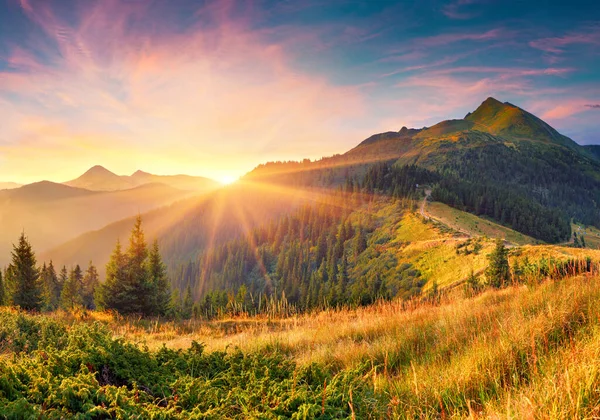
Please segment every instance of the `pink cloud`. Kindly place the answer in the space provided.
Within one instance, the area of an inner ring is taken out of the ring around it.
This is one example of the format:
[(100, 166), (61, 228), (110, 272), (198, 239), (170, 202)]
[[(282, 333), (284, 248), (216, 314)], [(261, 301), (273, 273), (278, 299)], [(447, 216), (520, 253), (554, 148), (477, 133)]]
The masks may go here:
[(586, 33), (574, 33), (560, 37), (553, 37), (537, 39), (529, 42), (529, 46), (549, 53), (560, 54), (565, 52), (565, 47), (574, 44), (581, 44), (600, 45), (600, 30), (596, 29)]
[(478, 13), (464, 11), (464, 6), (467, 6), (479, 3), (479, 0), (458, 0), (449, 4), (442, 8), (442, 13), (446, 16), (451, 19), (456, 19), (461, 20), (470, 19), (477, 16)]
[(586, 106), (589, 102), (589, 100), (579, 98), (562, 101), (558, 104), (550, 102), (544, 102), (540, 104), (536, 104), (535, 107), (538, 108), (543, 109), (541, 116), (542, 119), (548, 119), (549, 121), (565, 119), (589, 110)]
[[(154, 26), (134, 25), (150, 13), (149, 3), (112, 1), (89, 3), (77, 13), (81, 16), (77, 25), (69, 25), (44, 1), (21, 0), (22, 9), (56, 45), (60, 53), (47, 64), (38, 63), (22, 50), (13, 49), (13, 61), (22, 71), (0, 74), (0, 105), (5, 94), (17, 95), (20, 100), (7, 106), (10, 116), (3, 125), (0, 141), (4, 158), (2, 173), (43, 170), (24, 163), (39, 156), (40, 161), (49, 150), (63, 150), (64, 166), (55, 161), (56, 176), (60, 181), (74, 175), (58, 172), (73, 170), (67, 162), (75, 154), (82, 165), (105, 164), (125, 173), (140, 165), (160, 173), (183, 172), (211, 175), (223, 170), (240, 174), (265, 160), (300, 158), (345, 151), (349, 123), (364, 112), (362, 87), (337, 86), (321, 75), (295, 69), (289, 38), (268, 36), (252, 28), (253, 12), (241, 13), (228, 2), (212, 2), (197, 12), (201, 22), (210, 20), (210, 26), (197, 23), (184, 30), (169, 29), (167, 20), (152, 20)], [(37, 39), (41, 49), (47, 40)]]

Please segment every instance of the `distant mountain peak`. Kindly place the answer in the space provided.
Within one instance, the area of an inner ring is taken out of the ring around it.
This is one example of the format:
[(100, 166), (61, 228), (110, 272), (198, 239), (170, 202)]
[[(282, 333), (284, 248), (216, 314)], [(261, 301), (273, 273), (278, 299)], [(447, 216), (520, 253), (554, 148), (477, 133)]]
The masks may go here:
[(135, 177), (145, 177), (151, 175), (150, 173), (141, 170), (137, 170), (130, 176)]
[(82, 176), (87, 175), (111, 175), (116, 176), (116, 174), (115, 174), (104, 167), (100, 165), (95, 165), (86, 171)]

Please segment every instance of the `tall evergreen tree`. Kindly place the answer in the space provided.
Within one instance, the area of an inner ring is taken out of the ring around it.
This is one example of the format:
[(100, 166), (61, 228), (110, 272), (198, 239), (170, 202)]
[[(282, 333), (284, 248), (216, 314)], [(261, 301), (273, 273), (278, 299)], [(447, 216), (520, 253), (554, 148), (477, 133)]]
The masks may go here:
[(62, 292), (62, 288), (64, 287), (64, 285), (68, 279), (69, 274), (67, 269), (65, 265), (63, 265), (58, 278), (58, 287)]
[(63, 287), (61, 294), (60, 304), (62, 308), (68, 310), (83, 304), (81, 286), (83, 282), (83, 274), (79, 265), (76, 265), (71, 271), (69, 276)]
[(126, 276), (121, 282), (127, 292), (127, 305), (126, 312), (135, 313), (144, 313), (151, 295), (151, 283), (148, 270), (146, 268), (146, 261), (148, 252), (142, 227), (142, 219), (138, 214), (129, 241), (129, 247), (126, 254)]
[(502, 238), (498, 238), (496, 241), (496, 245), (494, 251), (488, 256), (489, 265), (486, 271), (486, 276), (490, 285), (497, 288), (507, 285), (510, 279), (510, 270), (508, 258), (508, 249), (504, 246), (504, 242)]
[(82, 296), (83, 305), (89, 309), (95, 309), (96, 307), (94, 299), (96, 289), (99, 284), (99, 276), (96, 268), (90, 260), (89, 265), (83, 277)]
[(50, 311), (56, 309), (59, 305), (62, 288), (60, 282), (52, 262), (51, 260), (47, 267), (45, 263), (41, 271), (41, 278), (43, 290), (43, 305), (44, 309)]
[(186, 319), (187, 319), (191, 318), (192, 314), (193, 306), (193, 298), (191, 286), (188, 283), (188, 285), (185, 292), (181, 311), (181, 316)]
[(40, 310), (42, 306), (42, 289), (39, 280), (39, 271), (36, 265), (36, 258), (31, 246), (23, 232), (20, 237), (18, 245), (13, 245), (12, 260), (7, 271), (9, 279), (12, 286), (12, 303), (26, 310)]
[(170, 288), (169, 281), (167, 276), (166, 269), (159, 251), (158, 242), (155, 240), (148, 256), (148, 267), (151, 287), (150, 286), (151, 292), (148, 301), (150, 304), (147, 312), (151, 314), (162, 315), (166, 315), (170, 300)]
[(96, 295), (96, 304), (99, 308), (106, 309), (113, 309), (119, 312), (127, 312), (127, 306), (130, 299), (129, 294), (135, 292), (125, 288), (123, 281), (125, 277), (126, 267), (126, 256), (123, 254), (121, 245), (118, 239), (106, 267), (106, 278), (105, 282), (99, 286)]

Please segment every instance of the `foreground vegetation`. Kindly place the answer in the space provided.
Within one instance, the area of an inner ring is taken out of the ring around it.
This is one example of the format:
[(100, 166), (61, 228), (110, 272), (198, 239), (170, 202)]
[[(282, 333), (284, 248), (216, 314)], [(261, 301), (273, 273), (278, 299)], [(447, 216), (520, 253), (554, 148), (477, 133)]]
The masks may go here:
[(460, 289), (427, 302), (382, 302), (365, 308), (323, 311), (287, 318), (235, 318), (212, 321), (157, 322), (122, 318), (94, 311), (75, 313), (56, 312), (48, 315), (31, 315), (8, 308), (0, 311), (0, 342), (4, 356), (0, 364), (0, 410), (6, 418), (59, 418), (78, 414), (81, 418), (128, 417), (159, 418), (416, 418), (465, 417), (476, 415), (499, 418), (591, 418), (600, 414), (600, 379), (597, 361), (600, 354), (600, 278), (595, 274), (487, 290), (474, 296)]

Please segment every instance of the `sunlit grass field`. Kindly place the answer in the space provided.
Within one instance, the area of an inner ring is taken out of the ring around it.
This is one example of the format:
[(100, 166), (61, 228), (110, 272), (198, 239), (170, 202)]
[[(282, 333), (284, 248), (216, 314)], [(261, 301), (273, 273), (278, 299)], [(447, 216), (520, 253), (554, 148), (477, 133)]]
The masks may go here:
[[(488, 291), (471, 297), (459, 287), (450, 294), (429, 301), (380, 303), (366, 308), (332, 310), (286, 318), (266, 318), (240, 317), (209, 321), (166, 322), (120, 318), (104, 313), (54, 313), (51, 317), (70, 324), (97, 322), (106, 324), (114, 336), (149, 348), (152, 353), (165, 346), (175, 349), (188, 349), (194, 340), (205, 344), (207, 352), (240, 350), (248, 354), (269, 354), (276, 352), (293, 361), (298, 369), (316, 364), (335, 376), (358, 371), (358, 380), (371, 391), (374, 401), (352, 400), (354, 410), (365, 404), (378, 409), (369, 412), (371, 418), (594, 418), (600, 415), (600, 279), (596, 274)], [(350, 389), (344, 398), (350, 401)], [(352, 417), (350, 406), (346, 417)]]

